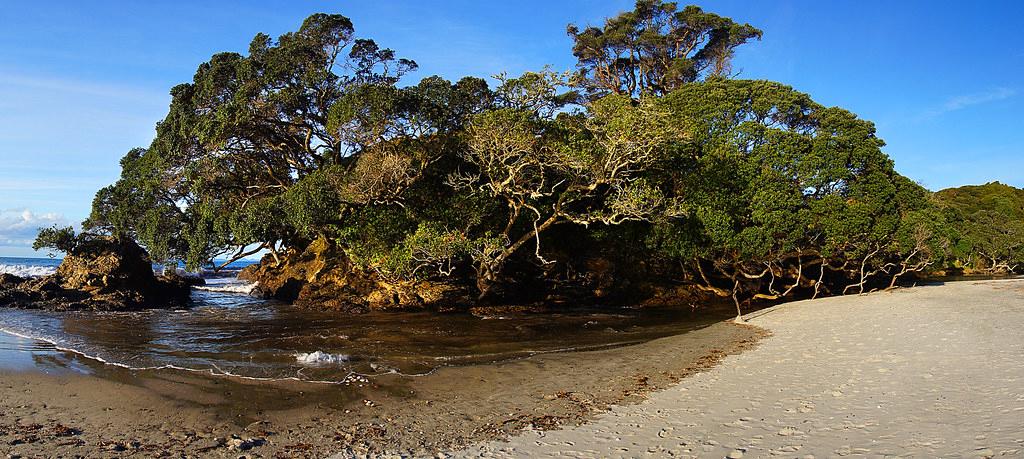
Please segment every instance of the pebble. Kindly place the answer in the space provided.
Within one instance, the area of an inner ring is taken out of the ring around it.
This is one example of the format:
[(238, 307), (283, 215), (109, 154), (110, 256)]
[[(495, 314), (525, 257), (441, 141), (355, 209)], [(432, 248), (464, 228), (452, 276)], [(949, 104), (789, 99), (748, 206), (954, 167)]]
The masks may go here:
[(729, 459), (741, 459), (745, 456), (744, 455), (743, 451), (739, 450), (733, 450), (733, 451), (729, 453), (726, 457)]
[(987, 448), (982, 448), (974, 451), (974, 457), (991, 458), (995, 456), (994, 450)]

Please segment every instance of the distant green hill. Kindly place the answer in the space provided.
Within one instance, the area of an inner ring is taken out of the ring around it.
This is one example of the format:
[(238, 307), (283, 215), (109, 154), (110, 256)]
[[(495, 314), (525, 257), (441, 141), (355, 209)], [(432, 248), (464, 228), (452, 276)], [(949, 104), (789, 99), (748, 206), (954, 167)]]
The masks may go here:
[(950, 212), (951, 218), (960, 229), (961, 238), (956, 247), (957, 255), (964, 267), (994, 272), (1021, 271), (1024, 267), (1024, 190), (997, 182), (992, 182), (984, 185), (953, 188), (938, 191), (934, 196), (938, 203)]

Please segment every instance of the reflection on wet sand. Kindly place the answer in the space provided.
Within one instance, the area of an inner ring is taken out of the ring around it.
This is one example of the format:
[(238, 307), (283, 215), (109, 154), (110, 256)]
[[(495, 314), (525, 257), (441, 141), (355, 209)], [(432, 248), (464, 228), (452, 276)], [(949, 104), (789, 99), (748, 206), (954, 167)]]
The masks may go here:
[(0, 329), (48, 342), (60, 349), (69, 350), (108, 363), (136, 369), (167, 367), (262, 379), (297, 379), (309, 381), (340, 382), (354, 375), (377, 375), (389, 373), (424, 375), (442, 366), (495, 362), (545, 353), (596, 349), (634, 344), (693, 330), (726, 318), (731, 314), (727, 307), (656, 309), (581, 310), (541, 314), (518, 313), (499, 317), (479, 317), (468, 314), (441, 314), (425, 312), (380, 313), (349, 315), (305, 309), (237, 294), (196, 291), (194, 308), (186, 311), (102, 312), (65, 312), (0, 310)]

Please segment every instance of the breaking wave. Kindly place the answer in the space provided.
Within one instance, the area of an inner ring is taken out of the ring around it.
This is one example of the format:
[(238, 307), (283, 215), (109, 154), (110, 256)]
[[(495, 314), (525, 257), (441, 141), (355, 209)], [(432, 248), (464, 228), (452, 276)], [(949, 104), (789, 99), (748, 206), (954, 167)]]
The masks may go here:
[(240, 282), (222, 283), (217, 283), (208, 281), (207, 285), (193, 287), (197, 290), (210, 292), (231, 293), (250, 295), (256, 287), (256, 284)]
[(56, 272), (56, 267), (52, 266), (39, 266), (16, 264), (0, 264), (0, 274), (10, 274), (21, 277), (40, 277), (52, 274)]

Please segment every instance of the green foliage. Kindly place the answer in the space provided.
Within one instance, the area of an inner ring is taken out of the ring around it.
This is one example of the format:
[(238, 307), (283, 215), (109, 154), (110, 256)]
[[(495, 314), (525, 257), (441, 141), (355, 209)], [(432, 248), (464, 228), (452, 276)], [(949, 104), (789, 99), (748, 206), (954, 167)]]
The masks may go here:
[(954, 247), (958, 261), (962, 266), (994, 272), (1013, 272), (1024, 268), (1024, 191), (998, 182), (994, 182), (979, 186), (967, 186), (939, 191), (934, 199), (947, 211), (946, 215), (960, 227), (962, 239)]
[[(884, 143), (876, 137), (873, 125), (842, 109), (819, 106), (806, 95), (776, 82), (714, 79), (701, 83), (690, 83), (663, 97), (678, 124), (686, 126), (692, 138), (681, 166), (661, 178), (669, 183), (661, 188), (678, 190), (690, 214), (656, 223), (649, 236), (650, 246), (667, 257), (712, 265), (716, 276), (727, 278), (723, 286), (739, 285), (754, 295), (776, 296), (777, 277), (788, 277), (791, 285), (816, 285), (815, 280), (791, 276), (805, 276), (804, 263), (814, 263), (810, 271), (818, 277), (861, 285), (872, 276), (898, 276), (944, 263), (955, 233), (937, 209), (929, 203), (928, 191), (895, 172), (891, 160), (880, 150)], [(825, 273), (825, 266), (835, 267), (835, 274)]]
[(288, 189), (280, 198), (283, 213), (289, 228), (295, 231), (299, 236), (308, 240), (313, 240), (320, 236), (330, 225), (338, 223), (341, 217), (342, 206), (334, 184), (335, 177), (341, 172), (339, 166), (329, 166), (304, 177)]
[(443, 229), (428, 223), (420, 225), (414, 233), (410, 234), (401, 242), (385, 253), (375, 256), (371, 263), (373, 267), (386, 278), (400, 280), (418, 279), (434, 276), (447, 276), (453, 274), (459, 259), (471, 253), (471, 242), (460, 232)]
[[(61, 227), (54, 225), (53, 227), (40, 229), (39, 233), (32, 246), (34, 250), (47, 249), (58, 252), (69, 253), (73, 252), (78, 245), (79, 241), (73, 228), (71, 227)], [(50, 252), (49, 256), (54, 257), (56, 253)]]
[(727, 18), (705, 12), (701, 8), (691, 5), (680, 10), (675, 2), (663, 2), (659, 0), (637, 0), (635, 9), (606, 20), (603, 27), (588, 27), (582, 30), (574, 25), (568, 25), (567, 32), (574, 41), (573, 53), (578, 59), (579, 78), (584, 87), (594, 94), (661, 95), (671, 92), (686, 83), (696, 81), (706, 76), (729, 76), (731, 59), (735, 48), (753, 39), (760, 39), (762, 32), (748, 24), (738, 24)]

